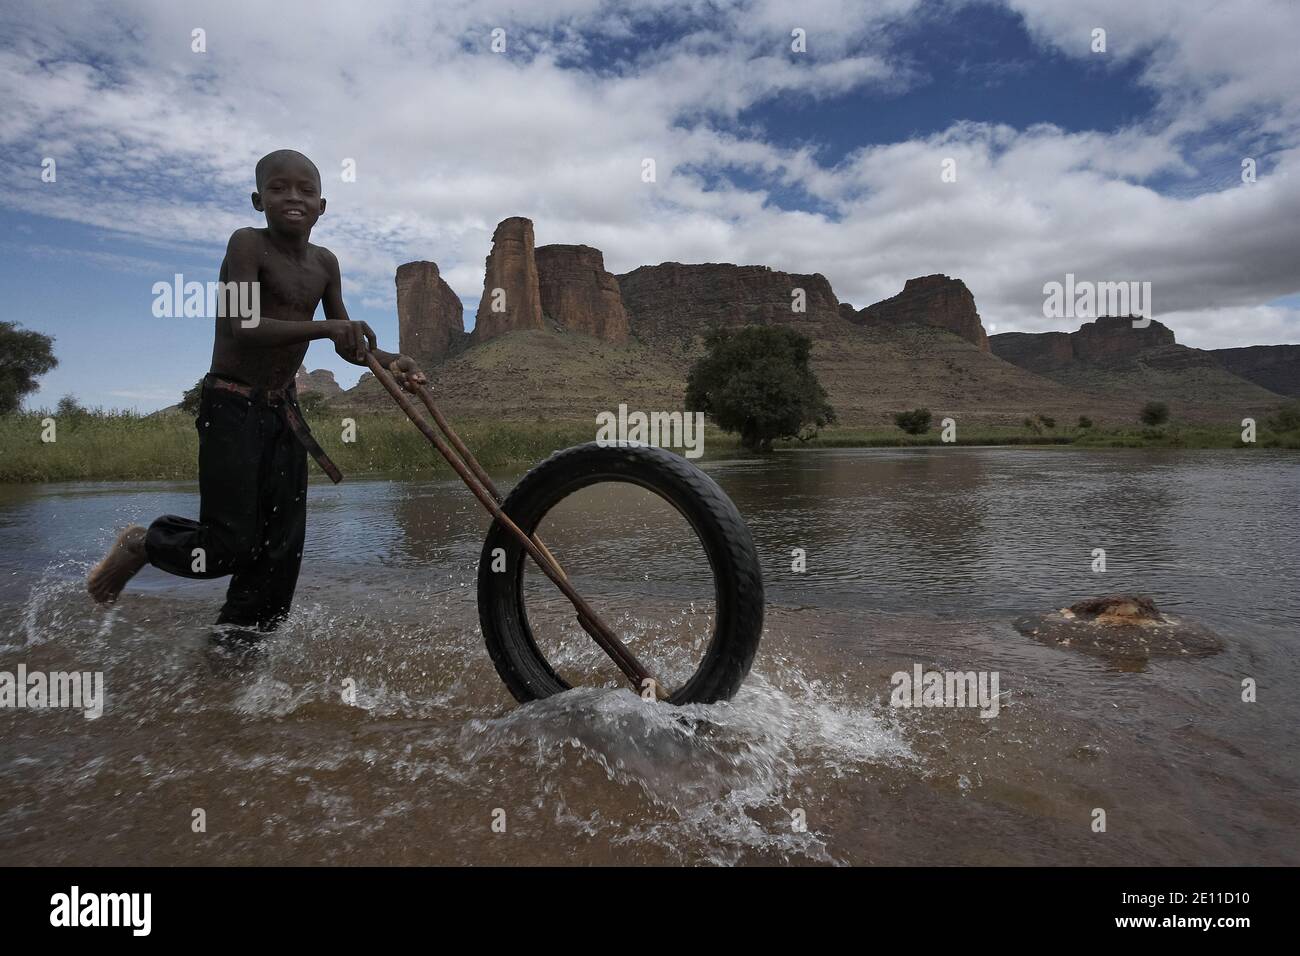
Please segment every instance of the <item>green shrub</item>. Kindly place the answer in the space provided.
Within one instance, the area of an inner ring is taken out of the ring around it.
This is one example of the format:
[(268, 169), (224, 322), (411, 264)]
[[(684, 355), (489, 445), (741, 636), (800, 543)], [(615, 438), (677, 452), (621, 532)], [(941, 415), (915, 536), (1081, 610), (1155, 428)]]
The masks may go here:
[(1166, 423), (1171, 415), (1167, 403), (1156, 401), (1150, 401), (1143, 406), (1139, 413), (1139, 418), (1142, 423), (1149, 426), (1156, 426)]
[(918, 435), (927, 433), (931, 427), (932, 415), (928, 408), (920, 408), (909, 411), (895, 413), (894, 420), (896, 426), (908, 434)]

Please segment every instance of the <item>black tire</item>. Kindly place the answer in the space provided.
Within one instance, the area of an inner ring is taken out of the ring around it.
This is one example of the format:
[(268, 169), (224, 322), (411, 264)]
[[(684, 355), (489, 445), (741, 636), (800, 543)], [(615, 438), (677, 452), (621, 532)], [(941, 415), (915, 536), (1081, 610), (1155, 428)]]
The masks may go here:
[[(684, 458), (654, 446), (602, 446), (592, 442), (556, 452), (525, 475), (504, 501), (503, 511), (525, 532), (532, 535), (547, 513), (564, 498), (585, 487), (602, 482), (627, 482), (649, 489), (673, 506), (692, 527), (713, 570), (715, 598), (714, 630), (703, 658), (692, 677), (673, 692), (669, 704), (711, 703), (733, 697), (750, 669), (761, 636), (764, 604), (761, 571), (749, 530), (731, 500), (711, 478)], [(523, 570), (532, 559), (508, 530), (494, 521), (483, 544), (478, 573), (479, 619), (487, 648), (500, 677), (520, 703), (542, 698), (571, 689), (540, 652), (527, 618), (524, 603)], [(491, 570), (493, 551), (505, 549), (505, 572)]]

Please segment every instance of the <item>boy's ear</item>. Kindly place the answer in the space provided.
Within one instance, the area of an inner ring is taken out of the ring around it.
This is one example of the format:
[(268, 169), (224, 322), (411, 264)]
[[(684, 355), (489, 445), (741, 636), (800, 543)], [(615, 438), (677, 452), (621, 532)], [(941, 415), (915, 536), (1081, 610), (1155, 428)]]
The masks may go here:
[(260, 193), (256, 191), (253, 191), (250, 196), (253, 207), (256, 211), (261, 212), (265, 211)]
[(324, 215), (326, 208), (326, 200), (322, 197), (320, 200), (320, 204), (319, 215)]

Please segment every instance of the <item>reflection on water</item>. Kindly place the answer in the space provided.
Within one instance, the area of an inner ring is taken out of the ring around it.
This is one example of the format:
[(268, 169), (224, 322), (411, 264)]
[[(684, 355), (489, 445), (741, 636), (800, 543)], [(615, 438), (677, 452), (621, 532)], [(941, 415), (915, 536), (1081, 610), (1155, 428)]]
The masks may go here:
[[(192, 484), (0, 487), (0, 670), (102, 670), (108, 702), (100, 720), (58, 710), (0, 710), (0, 863), (464, 862), (1297, 863), (1295, 641), (1300, 619), (1296, 458), (1267, 452), (1083, 452), (1067, 449), (924, 449), (797, 452), (707, 465), (750, 523), (763, 563), (769, 601), (766, 631), (753, 674), (733, 703), (668, 710), (617, 688), (589, 688), (520, 708), (497, 679), (478, 636), (474, 581), (486, 516), (454, 482), (360, 482), (311, 487), (307, 552), (294, 615), (283, 631), (244, 661), (214, 650), (209, 639), (224, 583), (180, 581), (147, 569), (115, 609), (91, 607), (80, 578), (123, 522), (197, 510)], [(627, 505), (594, 500), (548, 530), (600, 610), (645, 645), (673, 626), (694, 635), (699, 624), (672, 616), (700, 599), (700, 565), (669, 551), (672, 515), (647, 516), (629, 530)], [(1156, 662), (1139, 674), (1021, 636), (1010, 625), (1017, 615), (1123, 589), (1150, 593), (1161, 606), (1218, 630), (1228, 650), (1205, 660)], [(964, 709), (890, 709), (890, 674), (920, 664), (927, 669), (999, 671), (1004, 700), (994, 721)], [(1109, 834), (1091, 832), (1091, 810), (1107, 807)], [(208, 811), (208, 833), (190, 831), (192, 808)], [(1258, 681), (1259, 702), (1241, 701), (1242, 679)], [(793, 548), (806, 550), (807, 572), (791, 572)], [(507, 833), (491, 831), (494, 808), (507, 811)], [(1107, 572), (1092, 572), (1094, 548), (1105, 548)], [(572, 634), (575, 662), (590, 651)]]

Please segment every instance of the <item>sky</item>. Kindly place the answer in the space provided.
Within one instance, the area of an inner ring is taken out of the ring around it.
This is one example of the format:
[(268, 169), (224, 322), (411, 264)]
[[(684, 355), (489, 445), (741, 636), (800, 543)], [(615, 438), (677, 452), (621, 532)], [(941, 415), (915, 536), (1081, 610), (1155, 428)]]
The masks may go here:
[[(84, 405), (152, 410), (171, 404), (208, 369), (213, 321), (153, 316), (154, 282), (215, 280), (230, 232), (263, 222), (249, 202), (256, 159), (273, 148), (299, 148), (320, 166), (328, 208), (312, 236), (339, 256), (349, 314), (372, 324), (383, 348), (397, 349), (394, 271), (405, 260), (434, 260), (474, 321), (494, 224), (512, 214), (533, 219), (537, 243), (584, 243), (601, 249), (612, 273), (664, 261), (754, 264), (827, 276), (839, 298), (859, 308), (898, 293), (908, 277), (944, 272), (968, 284), (989, 332), (1072, 330), (1081, 320), (1043, 317), (1044, 284), (1065, 279), (1151, 282), (1153, 312), (1184, 344), (1204, 348), (1300, 342), (1300, 5), (1294, 0), (927, 0), (711, 0), (569, 0), (324, 3), (319, 2), (5, 2), (0, 20), (0, 319), (53, 335), (59, 364), (25, 405), (44, 408), (73, 393)], [(323, 343), (312, 345), (306, 366), (331, 369), (346, 387), (361, 374)], [(654, 159), (655, 181), (643, 181), (644, 159)]]

